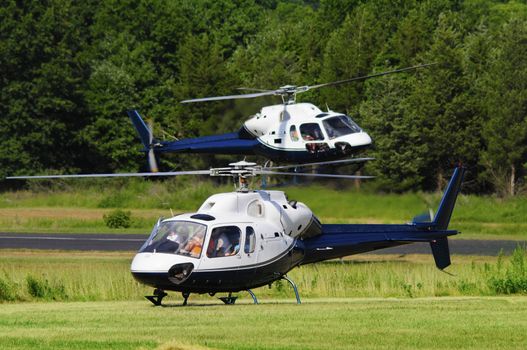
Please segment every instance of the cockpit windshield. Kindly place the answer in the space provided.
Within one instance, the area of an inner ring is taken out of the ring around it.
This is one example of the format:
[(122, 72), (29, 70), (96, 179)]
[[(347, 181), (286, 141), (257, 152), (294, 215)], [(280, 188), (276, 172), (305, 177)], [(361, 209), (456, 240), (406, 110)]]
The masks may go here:
[(352, 121), (350, 117), (344, 115), (340, 115), (323, 120), (324, 129), (325, 128), (328, 135), (329, 139), (334, 139), (334, 138), (354, 133), (362, 132), (360, 128), (356, 123)]
[(200, 257), (205, 236), (206, 230), (206, 226), (201, 224), (185, 221), (166, 221), (160, 223), (158, 227), (141, 249), (140, 252), (155, 252), (176, 254), (198, 258)]

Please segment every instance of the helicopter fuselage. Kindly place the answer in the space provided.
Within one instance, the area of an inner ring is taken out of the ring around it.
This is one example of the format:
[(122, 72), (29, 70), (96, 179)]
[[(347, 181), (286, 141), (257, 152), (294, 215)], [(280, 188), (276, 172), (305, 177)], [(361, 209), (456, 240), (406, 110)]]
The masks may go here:
[(320, 224), (309, 208), (302, 203), (288, 202), (283, 192), (277, 191), (240, 191), (214, 195), (207, 199), (196, 213), (184, 214), (158, 222), (150, 237), (133, 260), (131, 268), (133, 276), (141, 282), (159, 289), (197, 293), (209, 293), (244, 290), (274, 282), (303, 260), (304, 252), (297, 243), (299, 237), (306, 237), (320, 234)]

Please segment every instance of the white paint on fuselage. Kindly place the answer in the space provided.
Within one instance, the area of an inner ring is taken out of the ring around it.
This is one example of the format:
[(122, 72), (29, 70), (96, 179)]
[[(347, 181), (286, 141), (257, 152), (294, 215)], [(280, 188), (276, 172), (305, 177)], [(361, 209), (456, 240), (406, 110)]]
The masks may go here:
[[(310, 223), (313, 215), (310, 209), (302, 203), (296, 203), (295, 208), (289, 204), (284, 193), (280, 191), (250, 191), (248, 192), (236, 192), (217, 194), (211, 196), (202, 204), (197, 213), (188, 213), (175, 216), (163, 221), (178, 221), (195, 222), (207, 226), (206, 233), (200, 257), (196, 258), (176, 254), (148, 252), (138, 253), (133, 260), (131, 268), (132, 272), (167, 272), (173, 265), (183, 263), (193, 263), (194, 271), (225, 270), (242, 268), (257, 265), (264, 265), (285, 254), (293, 245), (296, 237), (305, 230)], [(235, 255), (220, 257), (209, 257), (206, 252), (210, 242), (212, 230), (224, 226), (237, 226), (241, 232), (239, 251)], [(249, 226), (255, 231), (255, 243), (253, 252), (245, 252), (246, 234)], [(205, 214), (213, 216), (214, 220), (208, 221), (193, 219), (194, 214)]]

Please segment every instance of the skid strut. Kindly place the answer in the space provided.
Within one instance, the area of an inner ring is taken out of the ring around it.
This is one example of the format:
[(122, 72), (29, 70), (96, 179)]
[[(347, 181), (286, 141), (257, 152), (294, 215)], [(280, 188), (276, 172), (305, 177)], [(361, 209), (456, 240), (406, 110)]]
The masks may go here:
[(290, 283), (294, 290), (297, 302), (297, 304), (301, 304), (301, 302), (297, 287), (295, 283), (288, 277), (285, 275), (284, 274), (281, 278), (286, 280)]
[(151, 302), (156, 306), (161, 306), (162, 299), (168, 294), (161, 289), (155, 289), (152, 296), (145, 296), (145, 298)]
[(247, 289), (247, 291), (251, 296), (253, 300), (254, 304), (258, 304), (258, 301), (254, 293), (249, 289)]
[(182, 305), (185, 306), (187, 305), (188, 297), (189, 299), (190, 293), (188, 292), (182, 292), (182, 297), (183, 295), (184, 300)]

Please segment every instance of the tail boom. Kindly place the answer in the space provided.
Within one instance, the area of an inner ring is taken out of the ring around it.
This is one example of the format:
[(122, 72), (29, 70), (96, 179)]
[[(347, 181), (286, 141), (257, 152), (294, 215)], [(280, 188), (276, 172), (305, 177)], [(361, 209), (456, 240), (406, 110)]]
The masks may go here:
[(347, 256), (415, 242), (426, 242), (430, 243), (433, 256), (437, 267), (443, 269), (450, 265), (450, 255), (447, 237), (459, 233), (454, 230), (448, 230), (448, 226), (463, 179), (465, 169), (459, 166), (454, 172), (440, 203), (435, 219), (431, 222), (415, 222), (400, 225), (336, 224), (322, 225), (322, 234), (303, 241), (305, 253), (304, 264)]

